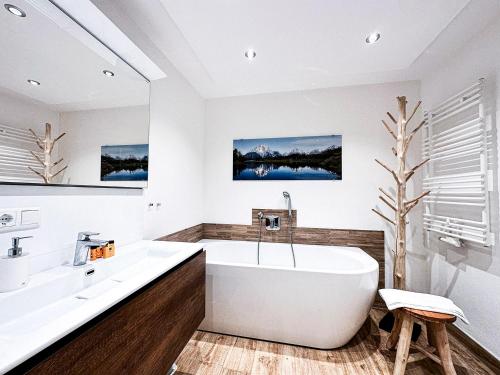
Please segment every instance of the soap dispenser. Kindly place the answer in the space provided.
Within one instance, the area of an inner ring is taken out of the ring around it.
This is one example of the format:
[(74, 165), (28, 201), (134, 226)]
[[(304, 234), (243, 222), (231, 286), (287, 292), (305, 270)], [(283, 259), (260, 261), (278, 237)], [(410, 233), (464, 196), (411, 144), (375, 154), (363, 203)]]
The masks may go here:
[(7, 256), (0, 257), (0, 292), (8, 292), (25, 287), (28, 283), (30, 270), (29, 267), (29, 260), (28, 253), (23, 253), (22, 247), (18, 246), (21, 239), (32, 238), (32, 236), (28, 236), (24, 237), (12, 237), (12, 247), (8, 251)]

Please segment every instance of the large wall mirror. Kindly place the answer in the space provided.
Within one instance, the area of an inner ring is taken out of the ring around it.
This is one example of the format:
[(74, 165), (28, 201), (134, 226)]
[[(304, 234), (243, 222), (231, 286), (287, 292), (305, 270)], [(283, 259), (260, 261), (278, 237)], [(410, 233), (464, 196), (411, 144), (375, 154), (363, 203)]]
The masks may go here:
[(146, 79), (49, 1), (12, 0), (0, 8), (0, 102), (0, 183), (138, 187), (146, 187), (148, 173), (149, 83)]

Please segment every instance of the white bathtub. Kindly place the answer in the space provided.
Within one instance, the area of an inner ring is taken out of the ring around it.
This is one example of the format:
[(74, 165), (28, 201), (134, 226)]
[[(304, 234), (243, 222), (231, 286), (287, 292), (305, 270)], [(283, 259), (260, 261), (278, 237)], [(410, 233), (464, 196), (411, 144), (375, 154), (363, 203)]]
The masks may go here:
[(206, 316), (199, 329), (215, 332), (324, 349), (331, 349), (345, 345), (358, 331), (366, 319), (375, 298), (378, 282), (378, 263), (361, 249), (352, 247), (304, 245), (294, 245), (297, 266), (294, 270), (289, 244), (261, 243), (260, 252), (260, 265), (257, 265), (257, 242), (204, 240), (207, 253)]

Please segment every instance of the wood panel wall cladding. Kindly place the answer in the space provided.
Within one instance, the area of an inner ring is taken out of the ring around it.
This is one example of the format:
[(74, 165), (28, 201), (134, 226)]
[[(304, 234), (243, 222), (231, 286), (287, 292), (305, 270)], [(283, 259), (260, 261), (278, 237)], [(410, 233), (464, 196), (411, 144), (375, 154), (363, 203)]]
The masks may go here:
[(160, 277), (128, 298), (61, 340), (27, 362), (15, 369), (12, 373), (63, 375), (74, 375), (152, 374), (165, 375), (185, 346), (204, 318), (205, 310), (205, 253), (200, 251), (181, 266)]
[[(259, 233), (259, 220), (257, 215), (260, 211), (265, 215), (277, 215), (281, 217), (281, 231), (267, 231), (262, 227), (262, 241), (271, 242), (288, 243), (289, 239), (288, 232), (288, 210), (270, 209), (252, 209), (252, 225), (204, 223), (160, 238), (157, 240), (195, 242), (205, 239), (237, 240), (246, 241), (257, 241)], [(308, 244), (358, 247), (362, 249), (375, 259), (379, 264), (379, 288), (385, 288), (384, 231), (355, 230), (297, 227), (297, 210), (292, 210), (292, 222), (294, 243), (301, 244)], [(377, 294), (376, 306), (384, 304)]]

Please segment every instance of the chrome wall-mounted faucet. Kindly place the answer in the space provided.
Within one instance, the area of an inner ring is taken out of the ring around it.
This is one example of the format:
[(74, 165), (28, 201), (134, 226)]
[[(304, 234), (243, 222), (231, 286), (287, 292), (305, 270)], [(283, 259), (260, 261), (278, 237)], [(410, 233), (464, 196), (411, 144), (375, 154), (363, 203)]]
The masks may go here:
[(267, 230), (270, 231), (277, 231), (281, 229), (281, 219), (279, 216), (273, 215), (265, 215), (261, 212), (260, 211), (257, 215), (259, 222), (259, 224), (261, 227), (263, 222)]
[(287, 202), (288, 206), (288, 215), (290, 219), (292, 216), (291, 199), (290, 194), (286, 191), (284, 191), (283, 194), (284, 197)]
[(87, 232), (79, 232), (78, 235), (75, 250), (73, 266), (79, 266), (87, 264), (88, 253), (91, 246), (101, 246), (105, 245), (109, 242), (107, 241), (95, 239), (91, 239), (91, 236), (99, 235), (101, 233)]
[(264, 219), (266, 230), (271, 231), (279, 231), (281, 228), (281, 219), (279, 216), (273, 215), (266, 215), (265, 214)]
[(294, 268), (296, 267), (296, 263), (295, 254), (293, 246), (293, 242), (292, 221), (292, 213), (291, 198), (290, 194), (286, 191), (283, 191), (283, 196), (287, 202), (288, 214), (288, 223), (289, 241), (290, 243), (293, 260)]

